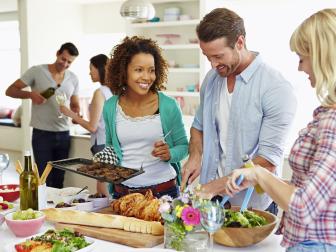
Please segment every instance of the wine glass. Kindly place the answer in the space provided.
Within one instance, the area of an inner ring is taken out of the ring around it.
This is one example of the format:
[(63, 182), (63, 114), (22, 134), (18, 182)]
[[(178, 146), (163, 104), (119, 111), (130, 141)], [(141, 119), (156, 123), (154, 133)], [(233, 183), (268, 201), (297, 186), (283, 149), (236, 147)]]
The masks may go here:
[(213, 234), (221, 227), (224, 222), (225, 213), (224, 212), (224, 208), (218, 203), (220, 202), (213, 202), (209, 200), (208, 200), (200, 206), (201, 218), (201, 223), (204, 229), (208, 232), (209, 240), (209, 251), (213, 252)]
[[(57, 90), (55, 95), (56, 101), (58, 104), (59, 105), (64, 105), (67, 99), (65, 92)], [(59, 114), (58, 118), (63, 118), (63, 116), (61, 112), (59, 112)]]
[(9, 165), (9, 155), (5, 153), (4, 154), (0, 154), (0, 186), (2, 183), (2, 178), (3, 172)]

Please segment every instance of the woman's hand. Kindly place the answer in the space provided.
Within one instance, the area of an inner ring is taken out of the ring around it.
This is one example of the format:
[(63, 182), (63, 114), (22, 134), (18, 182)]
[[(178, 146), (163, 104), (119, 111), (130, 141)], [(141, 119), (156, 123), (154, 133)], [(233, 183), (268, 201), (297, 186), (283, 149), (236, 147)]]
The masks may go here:
[[(236, 169), (228, 176), (228, 180), (226, 186), (226, 190), (228, 195), (232, 197), (235, 194), (242, 190), (243, 190), (252, 185), (253, 186), (257, 184), (257, 178), (256, 174), (258, 169), (264, 169), (256, 164), (254, 168), (242, 168)], [(245, 176), (243, 181), (239, 186), (236, 184), (236, 180), (238, 179), (240, 175), (241, 175)]]
[(170, 157), (170, 152), (168, 144), (160, 140), (154, 143), (154, 148), (152, 152), (152, 155), (161, 159), (162, 160), (166, 161), (170, 160), (171, 156)]
[(66, 116), (73, 118), (72, 117), (72, 116), (74, 112), (70, 110), (70, 109), (63, 105), (60, 105), (60, 112)]

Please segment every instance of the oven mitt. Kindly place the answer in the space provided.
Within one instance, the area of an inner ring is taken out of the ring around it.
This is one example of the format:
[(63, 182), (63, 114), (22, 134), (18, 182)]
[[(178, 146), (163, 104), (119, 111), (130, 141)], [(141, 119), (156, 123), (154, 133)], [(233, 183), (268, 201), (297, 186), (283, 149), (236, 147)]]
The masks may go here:
[(116, 165), (120, 162), (119, 161), (118, 157), (112, 146), (107, 146), (101, 151), (97, 153), (93, 156), (93, 161), (95, 162), (99, 162), (109, 164)]

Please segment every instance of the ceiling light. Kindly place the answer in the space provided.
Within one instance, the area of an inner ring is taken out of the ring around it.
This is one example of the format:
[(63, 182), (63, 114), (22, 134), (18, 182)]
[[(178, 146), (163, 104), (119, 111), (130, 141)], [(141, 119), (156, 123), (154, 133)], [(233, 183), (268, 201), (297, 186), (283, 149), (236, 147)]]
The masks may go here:
[(121, 16), (127, 18), (127, 19), (138, 20), (147, 20), (152, 19), (155, 15), (155, 10), (152, 4), (147, 0), (126, 0), (122, 5), (120, 11)]

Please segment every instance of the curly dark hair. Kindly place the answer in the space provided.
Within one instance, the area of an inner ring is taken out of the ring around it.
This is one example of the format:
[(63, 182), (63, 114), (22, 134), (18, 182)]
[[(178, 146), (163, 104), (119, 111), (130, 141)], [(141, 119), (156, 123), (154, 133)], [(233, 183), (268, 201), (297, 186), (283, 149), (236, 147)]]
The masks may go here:
[(155, 72), (156, 78), (153, 84), (149, 89), (154, 92), (165, 89), (164, 85), (167, 81), (167, 75), (168, 65), (166, 61), (163, 57), (161, 53), (161, 49), (156, 42), (151, 39), (144, 38), (142, 37), (135, 36), (131, 37), (125, 37), (123, 41), (119, 44), (114, 47), (109, 61), (106, 68), (106, 76), (105, 80), (107, 86), (109, 86), (113, 94), (118, 95), (123, 95), (127, 87), (127, 69), (129, 64), (134, 56), (140, 53), (150, 54), (153, 56), (155, 65)]

